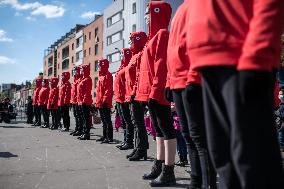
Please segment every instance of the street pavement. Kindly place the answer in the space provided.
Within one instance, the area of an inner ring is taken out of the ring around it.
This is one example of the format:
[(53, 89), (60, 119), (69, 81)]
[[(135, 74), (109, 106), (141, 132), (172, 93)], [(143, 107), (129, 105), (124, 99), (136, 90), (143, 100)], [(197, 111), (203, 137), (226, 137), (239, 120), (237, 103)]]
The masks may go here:
[[(87, 141), (81, 141), (72, 136), (67, 132), (52, 131), (48, 129), (33, 127), (25, 123), (24, 119), (10, 124), (0, 123), (0, 189), (144, 189), (151, 188), (147, 181), (142, 180), (141, 176), (151, 168), (155, 150), (155, 143), (149, 135), (150, 150), (148, 151), (149, 161), (130, 162), (124, 157), (132, 151), (120, 151), (114, 146), (123, 139), (123, 135), (122, 131), (114, 132), (115, 144), (99, 144), (96, 140), (102, 135), (102, 129), (101, 125), (94, 125), (95, 128), (91, 130), (91, 140)], [(177, 185), (170, 188), (185, 188), (190, 182), (189, 174), (186, 171), (189, 167), (176, 167), (175, 170), (177, 181)], [(74, 119), (71, 117), (71, 129), (74, 129)]]

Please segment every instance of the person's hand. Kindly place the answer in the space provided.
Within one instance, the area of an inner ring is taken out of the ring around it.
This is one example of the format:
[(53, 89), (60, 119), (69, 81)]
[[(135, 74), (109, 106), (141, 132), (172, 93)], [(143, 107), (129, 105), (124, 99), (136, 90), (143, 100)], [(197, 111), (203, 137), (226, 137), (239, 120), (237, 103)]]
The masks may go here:
[(153, 107), (157, 105), (158, 103), (158, 101), (154, 99), (152, 99), (150, 98), (148, 102), (148, 106), (151, 107)]
[(169, 89), (171, 88), (165, 88), (164, 92), (166, 100), (170, 102), (173, 102), (173, 97), (172, 90)]

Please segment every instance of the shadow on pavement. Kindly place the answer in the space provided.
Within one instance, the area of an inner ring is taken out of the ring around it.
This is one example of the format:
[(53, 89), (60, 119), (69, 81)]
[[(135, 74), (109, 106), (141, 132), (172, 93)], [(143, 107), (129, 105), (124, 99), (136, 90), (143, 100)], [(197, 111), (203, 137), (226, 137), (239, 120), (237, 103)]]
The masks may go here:
[(0, 158), (7, 158), (14, 157), (18, 157), (18, 155), (15, 155), (9, 152), (0, 152)]
[(0, 126), (0, 127), (5, 128), (27, 128), (29, 127), (16, 126)]

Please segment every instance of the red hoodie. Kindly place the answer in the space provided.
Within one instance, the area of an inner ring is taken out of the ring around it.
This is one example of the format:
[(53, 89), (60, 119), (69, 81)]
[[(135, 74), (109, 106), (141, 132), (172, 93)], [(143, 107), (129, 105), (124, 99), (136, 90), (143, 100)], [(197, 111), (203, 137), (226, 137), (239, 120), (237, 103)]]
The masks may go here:
[(257, 70), (270, 71), (274, 68), (278, 67), (280, 60), (280, 38), (283, 29), (284, 15), (284, 0), (256, 0), (252, 1), (236, 0), (232, 1), (216, 0), (187, 0), (186, 2), (189, 14), (188, 18), (187, 27), (188, 31), (187, 35), (188, 53), (194, 69), (209, 66), (234, 66), (239, 70)]
[(171, 23), (171, 27), (168, 44), (167, 57), (167, 68), (168, 70), (166, 87), (173, 89), (183, 89), (190, 83), (194, 83), (201, 84), (201, 77), (199, 72), (192, 70), (192, 66), (190, 66), (190, 62), (187, 51), (186, 44), (186, 40), (187, 26), (186, 28), (187, 20), (187, 12), (188, 8), (186, 3), (183, 3), (178, 9)]
[(125, 90), (126, 92), (125, 97), (125, 101), (130, 103), (131, 95), (135, 95), (136, 89), (136, 84), (137, 76), (136, 74), (141, 62), (141, 59), (142, 51), (145, 45), (147, 40), (147, 36), (145, 32), (134, 32), (130, 34), (130, 39), (132, 42), (131, 50), (133, 55), (129, 63), (125, 68), (125, 83), (126, 81)]
[(146, 46), (143, 51), (141, 59), (141, 63), (139, 73), (139, 78), (137, 87), (135, 100), (139, 101), (146, 102), (150, 99), (155, 99), (161, 104), (165, 105), (169, 105), (169, 102), (165, 98), (164, 94), (164, 90), (166, 85), (167, 69), (167, 48), (169, 33), (167, 29), (171, 18), (171, 8), (170, 4), (160, 1), (151, 1), (148, 5), (150, 13), (149, 36), (149, 40)]
[(58, 106), (63, 106), (68, 105), (70, 104), (71, 92), (71, 85), (69, 81), (70, 77), (70, 73), (68, 72), (62, 72), (62, 79), (61, 84), (59, 90), (59, 97)]
[(81, 67), (77, 66), (76, 67), (75, 66), (73, 70), (75, 73), (74, 80), (72, 84), (71, 93), (71, 101), (69, 101), (73, 104), (77, 104), (77, 87), (81, 80), (80, 68)]
[(79, 105), (85, 104), (87, 105), (91, 105), (93, 101), (92, 98), (92, 93), (91, 95), (92, 87), (92, 80), (90, 76), (90, 65), (88, 64), (86, 65), (82, 65), (81, 68), (82, 73), (81, 71), (82, 78), (80, 81), (80, 82), (77, 87), (77, 101)]
[(44, 85), (43, 83), (41, 90), (40, 88), (39, 97), (38, 104), (39, 106), (43, 105), (47, 105), (49, 96), (49, 80), (47, 79), (43, 79)]
[(132, 56), (132, 54), (131, 50), (127, 48), (124, 48), (120, 51), (122, 51), (124, 57), (121, 61), (121, 64), (117, 72), (116, 73), (114, 81), (114, 97), (116, 102), (121, 103), (125, 102), (125, 96), (126, 92), (125, 85), (125, 68), (129, 63), (130, 60)]
[(98, 108), (102, 108), (103, 103), (107, 103), (107, 107), (110, 108), (112, 108), (112, 103), (113, 85), (113, 79), (112, 74), (108, 71), (109, 65), (109, 61), (106, 59), (102, 59), (100, 60), (99, 61), (100, 70), (99, 73), (99, 78), (96, 90), (96, 99), (95, 106)]
[(49, 109), (58, 109), (58, 103), (59, 93), (59, 89), (58, 85), (59, 79), (55, 77), (52, 77), (50, 81), (51, 83), (51, 88), (49, 94), (48, 102), (47, 107)]
[(36, 79), (36, 89), (34, 90), (33, 101), (33, 105), (38, 105), (39, 101), (38, 98), (39, 100), (39, 93), (41, 89), (42, 83), (42, 79)]

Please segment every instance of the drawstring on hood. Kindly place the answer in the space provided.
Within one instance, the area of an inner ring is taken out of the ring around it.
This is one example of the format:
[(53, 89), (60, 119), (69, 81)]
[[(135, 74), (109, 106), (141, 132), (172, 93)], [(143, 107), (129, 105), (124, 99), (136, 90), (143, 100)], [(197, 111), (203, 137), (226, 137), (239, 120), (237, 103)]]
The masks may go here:
[(150, 22), (148, 26), (148, 29), (149, 33), (148, 40), (152, 39), (157, 33), (160, 29), (168, 29), (169, 24), (170, 22), (172, 10), (170, 4), (167, 3), (162, 1), (152, 1), (148, 3), (148, 7), (150, 16)]

